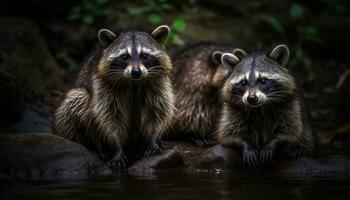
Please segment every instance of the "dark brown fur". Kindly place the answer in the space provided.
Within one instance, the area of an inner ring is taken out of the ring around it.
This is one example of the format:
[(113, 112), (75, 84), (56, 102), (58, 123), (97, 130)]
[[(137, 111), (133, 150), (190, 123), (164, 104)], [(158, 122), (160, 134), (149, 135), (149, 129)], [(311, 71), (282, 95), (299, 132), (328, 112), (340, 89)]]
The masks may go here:
[(214, 140), (213, 134), (220, 115), (220, 89), (228, 75), (228, 70), (223, 67), (220, 63), (220, 57), (213, 60), (212, 54), (216, 51), (227, 52), (233, 52), (234, 48), (229, 46), (207, 43), (201, 43), (186, 48), (178, 53), (174, 58), (174, 66), (175, 70), (173, 83), (174, 87), (176, 103), (175, 104), (176, 109), (175, 114), (175, 122), (172, 133), (181, 138), (189, 139), (202, 146), (212, 145)]

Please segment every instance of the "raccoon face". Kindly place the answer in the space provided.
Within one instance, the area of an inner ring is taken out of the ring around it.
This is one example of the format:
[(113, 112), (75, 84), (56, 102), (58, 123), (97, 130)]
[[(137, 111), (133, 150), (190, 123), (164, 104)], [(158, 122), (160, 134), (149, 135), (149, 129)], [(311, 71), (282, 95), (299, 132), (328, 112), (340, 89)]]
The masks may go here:
[(222, 62), (224, 66), (233, 69), (233, 72), (226, 82), (223, 89), (223, 96), (226, 101), (237, 103), (242, 103), (247, 106), (252, 107), (256, 107), (278, 101), (281, 101), (292, 94), (295, 89), (295, 81), (284, 67), (287, 64), (289, 56), (289, 51), (286, 45), (279, 45), (270, 52), (266, 54), (252, 54), (240, 59), (236, 56), (232, 54), (224, 54), (222, 57)]
[(170, 33), (169, 27), (165, 26), (160, 26), (149, 34), (144, 32), (123, 32), (117, 35), (108, 30), (104, 29), (99, 31), (99, 38), (100, 42), (105, 49), (103, 57), (101, 60), (102, 62), (99, 67), (99, 72), (113, 79), (113, 80), (120, 79), (134, 80), (147, 79), (155, 77), (165, 71), (169, 71), (170, 66), (166, 65), (169, 59), (163, 49), (162, 44), (166, 39)]

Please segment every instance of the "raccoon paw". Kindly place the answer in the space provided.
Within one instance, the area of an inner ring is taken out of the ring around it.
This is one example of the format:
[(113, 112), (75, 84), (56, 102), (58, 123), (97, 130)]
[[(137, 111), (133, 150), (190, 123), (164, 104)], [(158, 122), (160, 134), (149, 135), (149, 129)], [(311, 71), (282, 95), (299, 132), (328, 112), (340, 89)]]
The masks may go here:
[(258, 160), (257, 151), (255, 149), (251, 148), (247, 149), (243, 149), (242, 153), (243, 161), (244, 165), (248, 166), (250, 168), (256, 168), (258, 164)]
[(273, 148), (263, 148), (260, 153), (259, 158), (259, 162), (263, 164), (267, 164), (271, 163), (274, 159), (275, 155), (274, 150)]
[(144, 157), (148, 157), (160, 154), (161, 152), (161, 147), (160, 149), (159, 145), (155, 144), (151, 145), (150, 145), (146, 150), (144, 154)]
[(106, 165), (112, 169), (112, 170), (116, 170), (124, 168), (127, 166), (127, 158), (123, 152), (118, 152), (111, 160), (106, 163)]

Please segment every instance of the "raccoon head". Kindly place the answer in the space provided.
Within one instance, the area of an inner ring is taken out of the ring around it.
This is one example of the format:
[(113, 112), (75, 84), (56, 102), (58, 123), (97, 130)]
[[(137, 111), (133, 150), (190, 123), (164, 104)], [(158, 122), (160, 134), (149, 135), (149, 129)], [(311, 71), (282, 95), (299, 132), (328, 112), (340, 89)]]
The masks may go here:
[[(211, 79), (209, 85), (215, 88), (219, 88), (222, 87), (223, 84), (226, 79), (230, 74), (230, 70), (223, 66), (221, 62), (221, 58), (224, 53), (225, 52), (219, 51), (215, 51), (211, 53), (211, 57), (212, 69), (212, 74)], [(246, 55), (246, 53), (244, 50), (237, 48), (235, 49), (234, 49), (232, 53), (236, 56), (238, 57), (242, 57)]]
[(284, 68), (288, 61), (289, 57), (289, 48), (285, 45), (279, 45), (266, 54), (260, 53), (256, 53), (248, 55), (240, 59), (236, 55), (225, 53), (227, 54), (222, 55), (221, 60), (224, 66), (232, 70), (232, 73), (225, 83), (223, 89), (223, 96), (226, 101), (236, 104), (242, 103), (247, 106), (252, 107), (258, 107), (265, 104), (281, 101), (294, 93), (295, 89), (295, 81), (286, 68)]
[(103, 54), (98, 67), (98, 74), (110, 79), (114, 81), (122, 79), (127, 80), (131, 80), (150, 79), (158, 77), (165, 73), (170, 73), (172, 66), (170, 60), (162, 45), (170, 34), (170, 28), (165, 25), (158, 27), (150, 33), (134, 31), (130, 31), (118, 33), (113, 33), (112, 31), (105, 29), (100, 30), (98, 34), (99, 41), (103, 48)]

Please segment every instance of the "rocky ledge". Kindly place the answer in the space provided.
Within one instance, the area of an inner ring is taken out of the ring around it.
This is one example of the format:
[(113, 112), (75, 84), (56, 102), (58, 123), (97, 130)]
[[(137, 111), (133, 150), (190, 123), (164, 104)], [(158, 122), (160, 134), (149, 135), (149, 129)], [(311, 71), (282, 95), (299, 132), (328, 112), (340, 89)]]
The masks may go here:
[[(104, 166), (103, 162), (81, 145), (73, 142), (61, 137), (50, 134), (0, 134), (0, 180), (18, 179), (31, 180), (51, 180), (72, 179), (79, 180), (93, 178), (102, 174), (107, 174), (112, 173), (108, 168)], [(207, 149), (195, 146), (189, 143), (183, 142), (162, 142), (163, 153), (159, 155), (139, 160), (132, 164), (128, 169), (129, 173), (138, 173), (179, 168), (178, 169), (194, 170), (227, 169), (241, 173), (250, 173), (251, 170), (246, 169), (242, 164), (239, 156), (233, 150), (218, 145)], [(328, 155), (316, 158), (302, 157), (295, 160), (290, 160), (278, 161), (267, 167), (257, 170), (263, 173), (267, 172), (289, 176), (328, 176), (334, 174), (350, 175), (350, 158), (345, 155)]]

